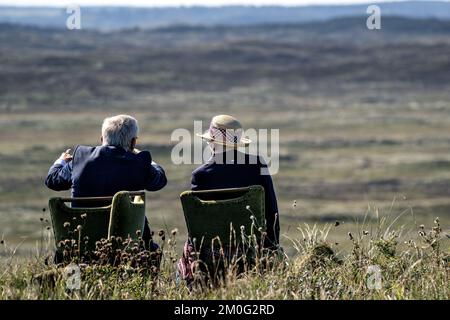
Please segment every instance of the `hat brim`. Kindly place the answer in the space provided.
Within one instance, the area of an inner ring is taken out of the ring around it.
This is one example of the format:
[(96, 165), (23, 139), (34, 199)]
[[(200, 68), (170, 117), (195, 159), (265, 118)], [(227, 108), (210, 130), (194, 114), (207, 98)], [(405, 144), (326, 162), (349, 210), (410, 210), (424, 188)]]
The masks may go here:
[(196, 135), (200, 137), (204, 140), (208, 142), (212, 142), (220, 145), (232, 147), (247, 146), (251, 143), (251, 140), (246, 138), (241, 138), (241, 139), (238, 143), (234, 143), (221, 141), (215, 139), (209, 135), (209, 132), (205, 132), (207, 133), (201, 134), (197, 133)]

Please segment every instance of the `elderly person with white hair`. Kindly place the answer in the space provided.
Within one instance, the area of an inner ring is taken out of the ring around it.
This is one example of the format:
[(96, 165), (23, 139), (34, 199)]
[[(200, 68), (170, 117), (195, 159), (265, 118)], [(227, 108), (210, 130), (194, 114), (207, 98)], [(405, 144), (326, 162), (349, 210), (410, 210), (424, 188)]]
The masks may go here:
[[(70, 149), (63, 153), (50, 168), (45, 183), (48, 188), (57, 191), (72, 189), (72, 197), (94, 197), (111, 196), (120, 191), (137, 191), (141, 190), (156, 191), (161, 189), (166, 185), (167, 181), (163, 168), (154, 162), (149, 151), (140, 151), (135, 148), (139, 129), (137, 119), (127, 115), (120, 115), (104, 119), (102, 127), (101, 146), (94, 147), (78, 145), (71, 156)], [(143, 235), (143, 239), (148, 249), (152, 250), (154, 245), (151, 241), (151, 232), (146, 219)], [(104, 203), (100, 204), (96, 203), (95, 206), (108, 204)]]

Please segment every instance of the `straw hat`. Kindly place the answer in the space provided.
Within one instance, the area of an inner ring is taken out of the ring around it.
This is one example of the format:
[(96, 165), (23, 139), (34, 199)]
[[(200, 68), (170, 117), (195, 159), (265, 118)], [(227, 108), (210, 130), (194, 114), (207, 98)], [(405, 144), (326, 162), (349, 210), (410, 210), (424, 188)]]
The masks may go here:
[(229, 115), (218, 115), (213, 118), (211, 122), (209, 130), (202, 134), (196, 134), (200, 137), (208, 142), (214, 143), (225, 146), (233, 147), (246, 146), (251, 143), (251, 140), (246, 138), (242, 137), (243, 130), (242, 126), (239, 121), (235, 118)]

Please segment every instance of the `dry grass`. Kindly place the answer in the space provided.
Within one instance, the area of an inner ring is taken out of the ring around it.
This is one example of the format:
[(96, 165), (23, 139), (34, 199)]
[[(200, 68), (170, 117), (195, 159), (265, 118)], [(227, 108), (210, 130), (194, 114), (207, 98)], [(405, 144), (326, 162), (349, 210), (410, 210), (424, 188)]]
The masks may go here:
[[(132, 263), (133, 259), (127, 259), (118, 264), (97, 263), (88, 265), (81, 265), (81, 290), (67, 290), (64, 270), (54, 265), (47, 266), (44, 262), (45, 254), (37, 254), (24, 260), (15, 257), (13, 248), (2, 242), (5, 258), (0, 277), (0, 299), (445, 299), (450, 299), (449, 281), (450, 261), (448, 242), (449, 235), (443, 232), (439, 220), (435, 220), (431, 228), (420, 225), (414, 234), (405, 234), (402, 228), (393, 228), (395, 222), (381, 217), (376, 227), (366, 230), (363, 222), (357, 230), (348, 234), (353, 246), (348, 253), (336, 252), (336, 246), (328, 241), (329, 231), (339, 230), (339, 226), (331, 225), (322, 228), (307, 225), (298, 228), (297, 237), (291, 240), (297, 252), (296, 256), (272, 260), (271, 266), (261, 270), (260, 265), (240, 274), (229, 270), (224, 281), (218, 287), (204, 286), (189, 290), (185, 283), (177, 281), (175, 262), (178, 256), (176, 232), (169, 233), (167, 238), (159, 240), (164, 252), (160, 273), (156, 278), (152, 272), (143, 272), (148, 265)], [(376, 287), (376, 275), (373, 270), (380, 269), (380, 287)], [(38, 252), (44, 252), (49, 244), (45, 242)]]

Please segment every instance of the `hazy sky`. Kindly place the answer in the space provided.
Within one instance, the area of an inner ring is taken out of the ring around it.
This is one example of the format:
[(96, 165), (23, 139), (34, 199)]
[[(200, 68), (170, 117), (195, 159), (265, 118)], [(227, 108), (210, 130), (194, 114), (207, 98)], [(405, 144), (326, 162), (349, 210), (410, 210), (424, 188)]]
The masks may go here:
[(65, 6), (69, 4), (77, 4), (81, 6), (86, 5), (105, 5), (156, 6), (176, 6), (183, 5), (187, 6), (194, 5), (206, 5), (210, 6), (223, 5), (268, 5), (272, 4), (283, 5), (300, 5), (323, 4), (344, 4), (367, 3), (390, 2), (393, 0), (382, 0), (378, 1), (362, 0), (0, 0), (0, 5), (22, 5), (45, 6)]

